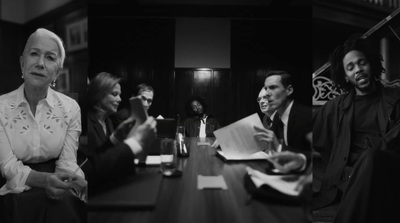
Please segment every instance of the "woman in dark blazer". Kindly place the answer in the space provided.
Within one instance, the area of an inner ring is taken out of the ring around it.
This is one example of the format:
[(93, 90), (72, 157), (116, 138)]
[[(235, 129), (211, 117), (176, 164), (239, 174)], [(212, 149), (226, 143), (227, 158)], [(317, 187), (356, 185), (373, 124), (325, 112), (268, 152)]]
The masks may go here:
[(120, 80), (121, 79), (113, 75), (105, 72), (101, 72), (94, 77), (90, 82), (88, 91), (90, 99), (90, 106), (88, 114), (88, 138), (89, 152), (96, 148), (100, 148), (110, 137), (114, 129), (112, 122), (108, 116), (117, 112), (121, 100), (120, 96), (121, 92), (121, 87), (119, 83)]

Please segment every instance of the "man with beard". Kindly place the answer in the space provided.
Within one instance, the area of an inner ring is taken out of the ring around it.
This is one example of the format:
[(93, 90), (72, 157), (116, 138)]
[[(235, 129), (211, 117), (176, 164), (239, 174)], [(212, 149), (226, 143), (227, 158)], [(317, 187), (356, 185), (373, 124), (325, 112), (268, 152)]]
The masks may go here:
[(328, 102), (315, 113), (313, 119), (313, 145), (315, 150), (321, 153), (323, 173), (322, 179), (316, 179), (321, 181), (321, 186), (314, 195), (312, 208), (317, 209), (331, 204), (335, 201), (342, 199), (336, 219), (337, 222), (393, 222), (398, 211), (393, 210), (400, 196), (397, 191), (400, 186), (391, 182), (387, 182), (390, 177), (384, 177), (391, 173), (396, 174), (400, 168), (399, 164), (400, 90), (388, 87), (380, 77), (384, 69), (381, 64), (381, 55), (371, 47), (369, 43), (359, 35), (354, 35), (347, 40), (343, 46), (339, 46), (330, 57), (332, 81), (347, 92)]
[(188, 100), (186, 104), (186, 110), (189, 118), (184, 121), (185, 130), (186, 132), (186, 136), (191, 137), (214, 137), (214, 131), (220, 128), (218, 121), (212, 116), (207, 114), (207, 105), (204, 99), (200, 97), (196, 96)]

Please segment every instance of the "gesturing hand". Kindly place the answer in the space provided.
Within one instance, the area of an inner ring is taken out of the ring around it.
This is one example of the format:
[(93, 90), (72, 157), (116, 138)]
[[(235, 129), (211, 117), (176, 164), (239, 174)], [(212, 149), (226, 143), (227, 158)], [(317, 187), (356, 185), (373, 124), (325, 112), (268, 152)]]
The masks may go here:
[(283, 151), (285, 152), (275, 153), (270, 156), (269, 156), (268, 160), (271, 161), (275, 168), (279, 170), (282, 173), (287, 173), (293, 170), (300, 170), (305, 164), (306, 163), (305, 156), (301, 154), (288, 151)]
[(276, 151), (279, 146), (279, 141), (275, 135), (273, 131), (267, 129), (254, 126), (254, 128), (256, 131), (255, 135), (254, 133), (254, 138), (258, 141), (262, 142), (266, 142), (270, 144), (272, 148), (270, 148)]
[(157, 135), (156, 134), (157, 130), (156, 129), (156, 125), (157, 123), (153, 117), (148, 117), (146, 121), (135, 130), (137, 131), (131, 131), (129, 136), (127, 137), (133, 137), (142, 147), (145, 151), (152, 144), (155, 139)]
[(113, 133), (115, 138), (119, 141), (121, 142), (126, 138), (129, 133), (129, 132), (134, 125), (136, 120), (135, 120), (131, 117), (130, 117), (124, 121), (118, 125), (119, 126), (115, 129)]

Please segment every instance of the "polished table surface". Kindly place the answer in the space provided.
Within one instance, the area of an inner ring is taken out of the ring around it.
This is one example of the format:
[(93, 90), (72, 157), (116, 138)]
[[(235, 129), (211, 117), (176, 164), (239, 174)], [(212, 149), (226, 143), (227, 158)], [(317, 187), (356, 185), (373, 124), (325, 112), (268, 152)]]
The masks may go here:
[[(282, 223), (307, 222), (305, 212), (306, 208), (301, 206), (279, 205), (253, 199), (248, 202), (249, 196), (244, 186), (244, 177), (246, 173), (245, 167), (249, 166), (262, 172), (268, 165), (267, 161), (225, 162), (215, 155), (215, 150), (209, 146), (205, 145), (197, 145), (201, 138), (186, 138), (185, 142), (190, 151), (190, 156), (185, 158), (179, 158), (179, 167), (183, 172), (183, 176), (176, 178), (168, 178), (164, 177), (160, 186), (157, 203), (154, 209), (148, 210), (137, 210), (133, 209), (123, 210), (116, 210), (88, 211), (88, 219), (90, 223), (105, 222), (147, 222), (151, 223), (166, 222), (182, 223), (197, 222), (202, 222), (206, 223), (211, 222), (248, 223), (257, 222)], [(222, 175), (226, 182), (228, 190), (197, 190), (197, 175), (212, 176)], [(138, 167), (137, 174), (153, 173), (159, 171), (159, 167)], [(215, 139), (213, 138), (202, 139), (212, 144)], [(146, 193), (145, 190), (140, 193)]]

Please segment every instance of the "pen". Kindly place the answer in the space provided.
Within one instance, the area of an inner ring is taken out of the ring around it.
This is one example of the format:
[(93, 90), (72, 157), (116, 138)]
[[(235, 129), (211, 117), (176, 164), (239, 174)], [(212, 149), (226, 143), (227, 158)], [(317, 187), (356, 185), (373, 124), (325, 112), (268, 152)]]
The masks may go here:
[(71, 174), (71, 178), (68, 180), (64, 180), (64, 182), (71, 181), (72, 176), (74, 176), (78, 171), (78, 170), (82, 168), (84, 164), (88, 161), (88, 158), (87, 158), (78, 166), (80, 167), (77, 167), (75, 171)]
[(86, 158), (79, 166), (73, 173), (72, 175), (75, 175), (79, 169), (81, 169), (83, 166), (88, 160), (88, 158)]

